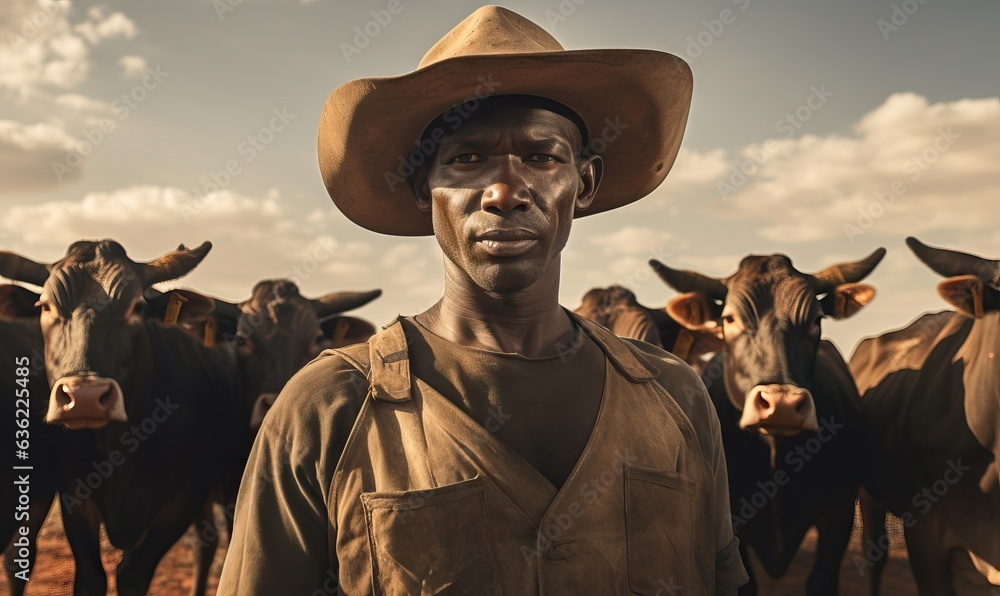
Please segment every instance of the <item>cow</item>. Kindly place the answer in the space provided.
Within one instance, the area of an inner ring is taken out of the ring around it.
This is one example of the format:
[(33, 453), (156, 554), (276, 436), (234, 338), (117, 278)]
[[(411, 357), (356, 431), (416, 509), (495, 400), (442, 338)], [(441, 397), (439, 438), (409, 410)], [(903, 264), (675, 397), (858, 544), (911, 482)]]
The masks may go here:
[(179, 248), (147, 263), (133, 262), (120, 244), (112, 240), (74, 242), (60, 261), (46, 265), (12, 253), (0, 253), (0, 275), (43, 287), (39, 302), (45, 369), (51, 388), (45, 420), (66, 429), (66, 438), (75, 444), (60, 453), (62, 476), (59, 488), (63, 526), (76, 562), (74, 594), (105, 594), (108, 584), (100, 556), (99, 530), (102, 522), (112, 545), (124, 552), (115, 572), (118, 594), (146, 594), (159, 560), (184, 532), (205, 503), (211, 486), (230, 465), (234, 454), (230, 419), (248, 419), (249, 413), (239, 414), (239, 378), (235, 353), (227, 347), (207, 348), (183, 330), (143, 318), (144, 291), (154, 284), (184, 276), (200, 263), (212, 246), (207, 242), (193, 249)]
[(688, 330), (675, 320), (663, 309), (653, 309), (640, 304), (633, 293), (624, 287), (616, 285), (605, 288), (593, 288), (584, 295), (581, 305), (573, 311), (607, 328), (617, 335), (640, 340), (660, 346), (676, 355), (697, 370), (703, 365), (703, 358), (721, 348), (721, 341), (714, 332), (694, 331)]
[[(0, 507), (5, 513), (0, 524), (0, 542), (5, 548), (5, 569), (11, 594), (22, 595), (34, 564), (38, 531), (44, 522), (56, 494), (59, 475), (57, 470), (60, 433), (58, 429), (44, 423), (49, 387), (46, 380), (42, 352), (42, 338), (39, 322), (38, 295), (27, 288), (14, 285), (0, 285), (0, 391), (4, 392), (3, 437), (10, 438), (13, 444), (8, 451), (7, 462), (0, 474)], [(24, 451), (25, 459), (18, 458), (19, 451)]]
[[(835, 346), (821, 337), (821, 318), (849, 318), (872, 299), (876, 291), (869, 285), (860, 283), (877, 265), (886, 252), (881, 248), (860, 261), (835, 265), (811, 275), (797, 271), (787, 255), (749, 256), (741, 260), (737, 272), (725, 279), (715, 279), (695, 272), (675, 270), (653, 259), (649, 262), (661, 279), (681, 294), (671, 299), (666, 308), (673, 318), (690, 329), (721, 332), (724, 347), (704, 368), (702, 376), (719, 416), (728, 469), (732, 520), (747, 571), (751, 571), (747, 548), (753, 548), (770, 577), (784, 576), (806, 532), (815, 525), (819, 533), (816, 561), (805, 586), (808, 595), (837, 594), (839, 568), (851, 534), (859, 480), (857, 455), (860, 444), (860, 399), (846, 364)], [(750, 581), (739, 594), (757, 594), (752, 572)]]
[[(214, 504), (218, 503), (223, 509), (230, 533), (240, 479), (257, 430), (281, 389), (291, 376), (323, 350), (365, 341), (375, 333), (375, 327), (367, 321), (340, 313), (363, 306), (381, 295), (381, 290), (358, 292), (332, 292), (314, 299), (303, 297), (294, 281), (287, 279), (261, 280), (254, 286), (248, 299), (239, 303), (208, 297), (194, 290), (178, 289), (164, 293), (148, 292), (147, 316), (172, 323), (181, 311), (186, 315), (180, 326), (205, 344), (228, 343), (236, 347), (242, 383), (241, 411), (250, 413), (249, 420), (238, 421), (246, 427), (238, 440), (244, 456), (237, 458), (195, 522), (199, 539), (196, 545), (196, 592), (203, 590), (216, 548), (219, 529), (215, 527)], [(171, 312), (171, 302), (177, 310)]]
[(923, 314), (905, 328), (861, 341), (849, 361), (861, 394), (866, 454), (862, 470), (864, 537), (870, 551), (855, 561), (859, 571), (871, 570), (870, 591), (876, 595), (888, 545), (885, 528), (885, 510), (901, 517), (911, 568), (921, 596), (955, 595), (955, 570), (964, 568), (1000, 586), (1000, 482), (996, 460), (1000, 448), (1000, 261), (928, 246), (911, 236), (905, 240), (918, 259), (944, 278), (937, 291), (955, 310)]

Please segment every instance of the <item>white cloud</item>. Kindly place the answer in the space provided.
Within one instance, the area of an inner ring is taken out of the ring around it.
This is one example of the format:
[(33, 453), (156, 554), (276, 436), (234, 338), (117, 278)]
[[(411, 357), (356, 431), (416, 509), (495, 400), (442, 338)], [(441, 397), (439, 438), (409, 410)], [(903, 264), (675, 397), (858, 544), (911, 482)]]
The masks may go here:
[(662, 206), (661, 200), (669, 201), (678, 195), (713, 183), (727, 171), (728, 165), (724, 149), (718, 149), (702, 153), (682, 147), (679, 152), (674, 164), (663, 184), (654, 191), (651, 196), (642, 201), (642, 205), (655, 206)]
[(930, 230), (984, 230), (996, 227), (990, 205), (996, 205), (1000, 174), (995, 157), (1000, 154), (1000, 102), (998, 98), (970, 99), (933, 104), (917, 94), (902, 93), (893, 95), (857, 123), (851, 135), (808, 136), (746, 147), (742, 156), (767, 154), (762, 166), (714, 212), (720, 217), (734, 219), (763, 218), (758, 235), (769, 240), (799, 242), (838, 239), (854, 241), (859, 234), (898, 235), (917, 234)]
[(58, 94), (54, 99), (56, 104), (67, 108), (75, 112), (108, 112), (112, 110), (111, 104), (103, 101), (93, 99), (83, 95), (75, 93)]
[[(76, 146), (76, 141), (58, 126), (47, 123), (39, 123), (28, 125), (7, 120), (0, 120), (0, 180), (3, 180), (2, 190), (8, 193), (43, 190), (60, 184), (51, 166), (52, 162), (60, 160)], [(79, 169), (64, 176), (61, 182), (69, 182), (79, 177)]]
[(0, 220), (0, 236), (5, 236), (5, 247), (45, 262), (59, 259), (69, 244), (80, 239), (112, 238), (120, 242), (135, 261), (147, 261), (173, 249), (180, 243), (193, 247), (208, 239), (213, 242), (212, 252), (193, 274), (171, 285), (195, 287), (208, 293), (235, 300), (246, 298), (254, 282), (262, 278), (293, 277), (309, 296), (341, 288), (375, 286), (373, 281), (356, 281), (374, 273), (370, 264), (376, 260), (371, 246), (365, 242), (345, 241), (331, 236), (325, 222), (311, 222), (274, 200), (252, 198), (228, 190), (208, 195), (210, 203), (186, 223), (181, 210), (194, 199), (185, 191), (177, 188), (146, 185), (129, 187), (109, 192), (94, 192), (74, 201), (51, 201), (33, 205), (17, 205), (6, 210)]
[(591, 243), (600, 247), (605, 255), (639, 254), (649, 254), (663, 251), (665, 246), (672, 238), (670, 234), (662, 231), (636, 226), (628, 226), (610, 233), (590, 237)]
[(128, 17), (121, 12), (117, 12), (105, 17), (100, 9), (95, 7), (88, 11), (88, 20), (78, 24), (73, 28), (94, 46), (105, 40), (120, 37), (124, 37), (130, 39), (135, 37), (137, 30), (135, 23)]
[(147, 62), (142, 56), (134, 55), (125, 55), (119, 59), (118, 64), (121, 66), (126, 77), (135, 77), (142, 74), (145, 70), (147, 66)]
[(54, 89), (73, 89), (88, 78), (92, 67), (91, 48), (111, 39), (120, 38), (131, 39), (136, 36), (137, 30), (135, 23), (123, 13), (117, 12), (105, 16), (100, 9), (90, 9), (81, 21), (71, 22), (70, 2), (60, 2), (14, 0), (5, 6), (5, 14), (0, 19), (0, 35), (5, 43), (3, 58), (0, 62), (0, 90), (20, 101), (45, 97)]

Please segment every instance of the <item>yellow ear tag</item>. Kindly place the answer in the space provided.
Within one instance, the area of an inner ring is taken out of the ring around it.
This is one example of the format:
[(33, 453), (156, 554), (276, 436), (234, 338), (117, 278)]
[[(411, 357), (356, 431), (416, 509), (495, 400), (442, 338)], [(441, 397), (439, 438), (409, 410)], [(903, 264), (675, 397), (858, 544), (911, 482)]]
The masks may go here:
[(167, 326), (173, 326), (177, 323), (182, 305), (189, 300), (176, 292), (171, 294), (165, 313), (163, 320), (163, 324)]

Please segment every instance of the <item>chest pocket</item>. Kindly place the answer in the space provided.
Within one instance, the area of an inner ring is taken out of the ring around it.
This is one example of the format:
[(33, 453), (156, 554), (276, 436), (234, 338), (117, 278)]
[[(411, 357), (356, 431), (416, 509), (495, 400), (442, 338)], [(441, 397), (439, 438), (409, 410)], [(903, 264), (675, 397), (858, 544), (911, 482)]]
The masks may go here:
[(695, 483), (678, 472), (666, 472), (628, 466), (625, 473), (626, 509), (626, 533), (629, 585), (631, 593), (645, 595), (688, 594), (712, 594), (715, 590), (705, 584), (697, 568), (705, 562), (699, 562), (696, 550), (700, 541), (696, 539), (695, 532), (704, 526), (695, 522)]
[(427, 490), (384, 493), (362, 493), (361, 499), (364, 506), (372, 561), (374, 591), (378, 595), (453, 594), (500, 594), (496, 552), (488, 516), (485, 493), (481, 476), (468, 480)]

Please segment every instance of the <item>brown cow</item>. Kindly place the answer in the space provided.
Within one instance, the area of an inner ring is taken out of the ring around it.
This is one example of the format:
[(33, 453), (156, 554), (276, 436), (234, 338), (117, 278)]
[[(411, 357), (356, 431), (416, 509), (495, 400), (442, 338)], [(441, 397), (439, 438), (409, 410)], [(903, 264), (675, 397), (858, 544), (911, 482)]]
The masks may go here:
[(920, 260), (945, 278), (937, 290), (957, 310), (925, 314), (905, 328), (861, 341), (849, 362), (861, 392), (865, 434), (862, 501), (867, 555), (854, 559), (859, 571), (871, 569), (871, 592), (877, 595), (888, 546), (885, 531), (885, 509), (902, 518), (911, 567), (921, 595), (955, 595), (953, 572), (954, 555), (970, 555), (971, 563), (991, 584), (1000, 585), (1000, 482), (996, 463), (1000, 445), (1000, 261), (928, 246), (911, 237), (906, 242)]
[[(821, 339), (821, 319), (826, 316), (838, 319), (853, 315), (874, 297), (874, 288), (860, 283), (882, 259), (886, 250), (880, 249), (861, 261), (831, 266), (813, 275), (797, 271), (785, 255), (749, 256), (742, 260), (736, 273), (722, 280), (691, 272), (672, 269), (654, 260), (649, 262), (664, 281), (680, 293), (667, 304), (670, 315), (689, 328), (722, 331), (725, 346), (701, 373), (720, 419), (728, 469), (732, 518), (747, 571), (752, 570), (746, 551), (752, 546), (770, 577), (784, 576), (806, 532), (815, 524), (819, 533), (817, 557), (805, 589), (809, 595), (837, 594), (839, 568), (851, 534), (858, 486), (859, 397), (849, 369), (834, 345)], [(756, 594), (756, 585), (751, 574), (751, 582), (740, 589), (740, 594)]]
[(584, 295), (581, 305), (573, 311), (603, 326), (622, 337), (637, 339), (659, 346), (673, 353), (698, 371), (704, 363), (704, 358), (722, 348), (721, 338), (713, 331), (689, 330), (675, 320), (663, 309), (653, 309), (640, 304), (633, 293), (624, 287), (615, 285), (607, 288), (593, 288)]

